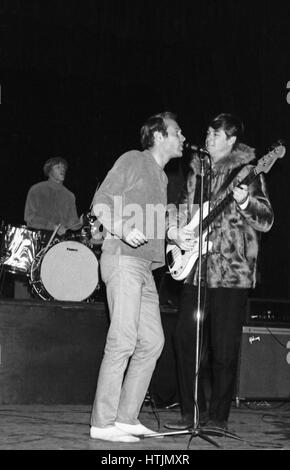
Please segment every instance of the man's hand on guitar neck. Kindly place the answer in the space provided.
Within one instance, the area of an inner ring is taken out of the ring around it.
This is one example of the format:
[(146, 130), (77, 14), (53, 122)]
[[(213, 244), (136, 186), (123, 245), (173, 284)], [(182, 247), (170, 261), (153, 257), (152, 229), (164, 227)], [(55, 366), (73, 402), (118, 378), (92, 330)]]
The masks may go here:
[(239, 205), (242, 209), (245, 209), (248, 203), (249, 199), (249, 195), (248, 186), (243, 184), (242, 185), (235, 187), (233, 191), (233, 196), (235, 200)]
[(193, 250), (196, 244), (196, 239), (194, 238), (193, 231), (186, 228), (187, 227), (179, 228), (178, 228), (175, 226), (168, 229), (167, 236), (170, 241), (171, 242), (176, 244), (181, 250), (188, 251)]

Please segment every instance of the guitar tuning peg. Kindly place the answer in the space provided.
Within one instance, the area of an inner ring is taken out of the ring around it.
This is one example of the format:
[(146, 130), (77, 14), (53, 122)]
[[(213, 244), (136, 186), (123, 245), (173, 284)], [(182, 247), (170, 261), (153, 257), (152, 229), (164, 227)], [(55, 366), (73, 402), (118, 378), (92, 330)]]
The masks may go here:
[(277, 140), (274, 144), (273, 143), (269, 149), (270, 152), (274, 152), (278, 150), (278, 147), (285, 146), (284, 141), (281, 139)]

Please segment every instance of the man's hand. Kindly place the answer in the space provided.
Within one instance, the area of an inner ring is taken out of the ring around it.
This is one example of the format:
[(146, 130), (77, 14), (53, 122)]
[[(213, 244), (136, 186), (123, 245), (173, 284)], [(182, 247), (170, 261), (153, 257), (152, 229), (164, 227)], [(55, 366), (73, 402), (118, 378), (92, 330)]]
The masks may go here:
[(242, 205), (247, 201), (249, 194), (247, 185), (242, 185), (235, 187), (233, 191), (233, 197), (235, 200), (239, 205)]
[(57, 229), (57, 234), (61, 236), (65, 234), (66, 232), (66, 228), (62, 225), (61, 224), (58, 230)]
[(194, 236), (192, 230), (189, 230), (185, 228), (180, 228), (174, 227), (168, 231), (168, 237), (173, 242), (181, 249), (185, 251), (188, 251), (193, 250), (198, 242), (198, 240), (194, 239)]
[(134, 228), (124, 237), (125, 241), (131, 246), (135, 248), (144, 244), (145, 243), (149, 242), (148, 241), (144, 234), (136, 228)]

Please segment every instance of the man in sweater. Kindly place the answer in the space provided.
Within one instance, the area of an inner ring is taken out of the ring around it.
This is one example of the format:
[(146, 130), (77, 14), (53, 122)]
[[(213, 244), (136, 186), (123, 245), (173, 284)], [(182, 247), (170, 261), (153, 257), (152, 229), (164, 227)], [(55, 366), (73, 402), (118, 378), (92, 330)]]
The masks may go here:
[(67, 229), (78, 230), (82, 225), (82, 221), (78, 217), (76, 206), (75, 195), (64, 186), (64, 182), (68, 165), (66, 160), (61, 157), (52, 157), (46, 161), (43, 168), (44, 174), (49, 178), (45, 181), (42, 181), (33, 185), (29, 190), (27, 195), (24, 213), (24, 219), (28, 228), (42, 230), (46, 233), (51, 234), (58, 226), (57, 235), (64, 235)]
[(165, 216), (167, 200), (167, 177), (163, 169), (169, 160), (175, 157), (182, 157), (184, 137), (174, 115), (168, 112), (151, 116), (141, 128), (141, 143), (144, 151), (133, 150), (122, 155), (116, 162), (95, 194), (93, 201), (93, 211), (103, 225), (106, 231), (100, 263), (102, 279), (106, 285), (107, 298), (110, 316), (110, 325), (106, 342), (103, 360), (100, 368), (96, 393), (91, 418), (90, 438), (112, 441), (135, 442), (139, 440), (138, 436), (153, 433), (138, 421), (138, 416), (146, 394), (156, 362), (161, 353), (165, 341), (160, 317), (159, 300), (151, 270), (164, 265)]

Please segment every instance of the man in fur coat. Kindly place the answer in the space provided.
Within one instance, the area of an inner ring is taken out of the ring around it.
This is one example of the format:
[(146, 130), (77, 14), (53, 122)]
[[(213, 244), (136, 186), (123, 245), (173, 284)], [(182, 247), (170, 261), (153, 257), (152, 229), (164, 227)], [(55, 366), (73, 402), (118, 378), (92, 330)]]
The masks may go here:
[[(211, 367), (211, 392), (209, 402), (203, 389), (200, 370), (196, 368), (196, 319), (198, 268), (197, 261), (185, 280), (180, 298), (178, 322), (174, 338), (176, 353), (181, 406), (181, 419), (165, 425), (170, 429), (180, 430), (190, 428), (198, 424), (227, 430), (231, 404), (235, 388), (237, 367), (242, 333), (242, 327), (246, 317), (246, 306), (249, 289), (255, 288), (259, 233), (269, 231), (273, 223), (273, 212), (267, 193), (264, 177), (260, 175), (248, 186), (241, 183), (253, 167), (252, 161), (255, 157), (254, 149), (240, 142), (243, 131), (243, 125), (239, 118), (230, 114), (220, 114), (212, 120), (208, 128), (205, 145), (208, 155), (204, 163), (204, 201), (210, 200), (210, 209), (214, 208), (231, 191), (233, 197), (223, 211), (216, 216), (210, 226), (208, 237), (210, 250), (202, 257), (201, 270), (201, 326), (200, 331), (205, 333), (204, 320), (208, 328), (208, 348)], [(185, 251), (194, 249), (194, 234), (185, 227), (192, 218), (192, 209), (200, 200), (200, 157), (193, 155), (191, 166), (186, 185), (178, 202), (180, 210), (169, 211), (167, 239)], [(196, 404), (194, 391), (198, 391), (198, 399)], [(199, 357), (202, 363), (203, 352)], [(203, 343), (201, 334), (200, 342)]]

